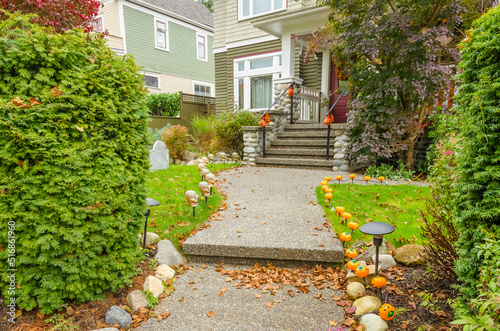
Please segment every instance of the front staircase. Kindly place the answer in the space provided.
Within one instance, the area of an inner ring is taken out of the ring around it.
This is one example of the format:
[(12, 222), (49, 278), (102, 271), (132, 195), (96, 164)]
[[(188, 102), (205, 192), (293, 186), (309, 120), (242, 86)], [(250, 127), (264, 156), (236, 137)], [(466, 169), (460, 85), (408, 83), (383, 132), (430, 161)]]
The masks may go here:
[(260, 157), (256, 159), (256, 165), (261, 166), (282, 167), (327, 170), (331, 170), (333, 162), (335, 138), (334, 133), (336, 124), (332, 124), (330, 142), (329, 160), (326, 160), (327, 132), (327, 126), (323, 124), (288, 124), (284, 126), (284, 131), (277, 134), (277, 138), (270, 142), (270, 147), (265, 149), (266, 158)]

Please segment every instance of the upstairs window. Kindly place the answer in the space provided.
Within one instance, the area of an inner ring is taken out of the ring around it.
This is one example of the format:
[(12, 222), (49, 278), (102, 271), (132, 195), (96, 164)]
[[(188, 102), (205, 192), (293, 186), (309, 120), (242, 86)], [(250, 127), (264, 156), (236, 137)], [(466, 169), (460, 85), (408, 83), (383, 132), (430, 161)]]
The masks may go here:
[(277, 11), (286, 9), (285, 0), (238, 0), (239, 19), (243, 19), (258, 16)]
[(92, 26), (94, 32), (98, 32), (103, 33), (104, 31), (103, 23), (103, 19), (102, 15), (98, 15), (91, 23), (91, 27)]
[(207, 61), (207, 43), (206, 36), (201, 34), (198, 34), (197, 32), (197, 59)]
[(156, 42), (155, 48), (160, 49), (168, 51), (168, 33), (167, 22), (162, 21), (155, 19), (155, 44)]

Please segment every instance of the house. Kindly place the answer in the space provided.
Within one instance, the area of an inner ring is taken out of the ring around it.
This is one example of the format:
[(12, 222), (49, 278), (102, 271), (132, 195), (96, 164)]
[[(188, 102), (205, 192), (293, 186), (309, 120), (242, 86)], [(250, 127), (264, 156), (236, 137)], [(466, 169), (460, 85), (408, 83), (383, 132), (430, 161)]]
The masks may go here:
[[(326, 7), (317, 7), (316, 0), (214, 0), (214, 45), (217, 110), (244, 108), (258, 111), (267, 109), (284, 88), (294, 82), (297, 91), (295, 99), (298, 106), (299, 120), (307, 122), (322, 122), (329, 104), (324, 102), (328, 97), (332, 103), (338, 96), (332, 92), (338, 89), (338, 80), (336, 76), (329, 49), (318, 52), (311, 57), (309, 62), (303, 63), (308, 41), (313, 31), (321, 27), (327, 22), (330, 9)], [(346, 123), (347, 98), (343, 96), (334, 110), (335, 122)]]
[(213, 16), (204, 5), (193, 0), (103, 0), (101, 9), (94, 22), (94, 31), (108, 31), (106, 37), (108, 45), (119, 55), (128, 54), (133, 55), (137, 64), (143, 67), (145, 86), (153, 93), (167, 92), (171, 93), (181, 91), (185, 93), (214, 97), (214, 58), (212, 50), (213, 44)]

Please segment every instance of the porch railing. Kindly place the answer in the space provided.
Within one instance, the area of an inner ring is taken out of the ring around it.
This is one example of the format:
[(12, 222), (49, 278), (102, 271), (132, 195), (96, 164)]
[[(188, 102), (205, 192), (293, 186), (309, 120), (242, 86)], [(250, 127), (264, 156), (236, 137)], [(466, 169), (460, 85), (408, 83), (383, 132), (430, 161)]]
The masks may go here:
[(330, 141), (331, 125), (330, 118), (333, 118), (332, 113), (333, 110), (341, 98), (347, 95), (348, 91), (347, 89), (344, 89), (339, 96), (332, 106), (330, 108), (326, 115), (325, 124), (327, 123), (328, 128), (327, 135), (327, 144), (326, 149), (327, 147), (326, 156), (326, 160), (329, 160), (329, 153)]
[[(288, 92), (291, 87), (293, 91), (293, 89), (294, 83), (293, 81), (274, 101), (268, 109), (262, 114), (260, 123), (258, 124), (262, 127), (263, 135), (263, 146), (262, 150), (263, 154), (263, 158), (265, 158), (265, 151), (266, 145), (265, 141), (266, 133), (266, 123), (267, 125), (266, 119), (269, 120), (268, 113), (273, 106), (279, 101), (284, 94)], [(290, 119), (290, 123), (293, 124), (293, 92), (292, 92), (291, 96), (290, 94), (291, 100)]]
[(300, 115), (299, 120), (306, 121), (311, 121), (320, 122), (321, 97), (321, 91), (309, 87), (301, 86), (300, 91)]

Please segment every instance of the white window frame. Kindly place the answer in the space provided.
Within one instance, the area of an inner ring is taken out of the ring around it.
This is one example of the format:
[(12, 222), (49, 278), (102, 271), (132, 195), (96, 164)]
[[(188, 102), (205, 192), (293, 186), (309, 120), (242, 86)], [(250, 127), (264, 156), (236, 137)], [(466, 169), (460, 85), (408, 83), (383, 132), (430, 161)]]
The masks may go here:
[(203, 86), (208, 87), (210, 87), (210, 96), (208, 97), (213, 97), (214, 93), (214, 84), (204, 82), (194, 81), (193, 82), (193, 95), (195, 95), (195, 85)]
[(158, 87), (149, 86), (148, 87), (144, 81), (144, 87), (147, 87), (149, 89), (154, 89), (161, 90), (161, 79), (160, 75), (147, 72), (142, 72), (140, 73), (144, 76), (148, 76), (155, 77), (158, 79)]
[[(251, 108), (251, 77), (259, 77), (272, 75), (274, 89), (274, 80), (281, 78), (281, 73), (282, 67), (279, 63), (279, 59), (282, 54), (281, 50), (276, 52), (267, 53), (238, 58), (233, 59), (233, 87), (234, 105), (239, 106), (239, 91), (238, 80), (243, 78), (243, 94), (244, 102), (243, 109), (249, 109), (253, 111), (260, 111), (268, 108)], [(265, 58), (273, 58), (273, 65), (272, 67), (256, 69), (250, 69), (250, 62), (254, 60), (264, 59)], [(238, 64), (244, 62), (244, 71), (238, 71)], [(270, 95), (274, 96), (273, 90)]]
[(254, 15), (253, 12), (253, 1), (255, 0), (247, 0), (250, 2), (249, 5), (250, 14), (246, 16), (243, 16), (243, 1), (245, 0), (238, 0), (238, 20), (243, 20), (269, 14), (272, 13), (281, 11), (285, 11), (287, 6), (287, 0), (281, 0), (282, 2), (282, 7), (277, 9), (274, 8), (274, 0), (269, 0), (271, 3), (271, 11), (269, 11)]
[[(208, 39), (206, 34), (204, 34), (197, 32), (196, 35), (196, 55), (198, 60), (202, 60), (203, 61), (208, 62), (208, 48), (207, 43), (208, 45)], [(204, 46), (204, 48), (205, 58), (200, 58), (198, 52), (199, 41), (199, 37), (203, 37), (205, 41)]]
[(104, 23), (103, 14), (99, 14), (94, 17), (93, 21), (98, 21), (96, 20), (101, 19), (102, 31), (95, 30), (94, 31), (94, 28), (92, 32), (101, 33), (105, 32)]
[[(155, 43), (155, 47), (156, 49), (169, 52), (169, 30), (168, 21), (166, 20), (155, 17), (154, 18), (154, 29)], [(164, 23), (166, 28), (165, 35), (165, 43), (166, 47), (164, 48), (158, 46), (157, 29), (157, 22), (159, 22)]]

